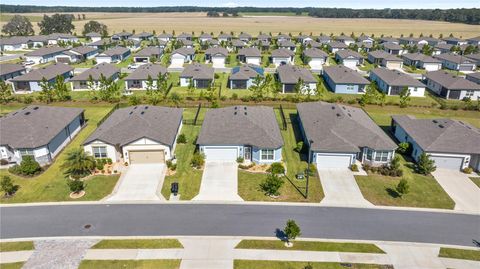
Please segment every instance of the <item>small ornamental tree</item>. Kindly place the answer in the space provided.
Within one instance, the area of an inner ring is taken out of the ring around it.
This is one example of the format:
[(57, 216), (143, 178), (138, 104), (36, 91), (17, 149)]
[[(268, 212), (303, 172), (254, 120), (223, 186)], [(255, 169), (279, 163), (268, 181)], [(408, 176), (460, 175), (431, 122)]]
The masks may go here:
[(430, 158), (427, 154), (423, 153), (420, 156), (419, 160), (416, 167), (417, 168), (417, 172), (424, 175), (427, 175), (436, 170), (435, 161), (430, 159)]
[(3, 176), (1, 181), (0, 182), (0, 189), (4, 192), (5, 196), (12, 196), (18, 189), (18, 185), (14, 185), (11, 178), (8, 176)]
[(62, 168), (65, 169), (65, 173), (71, 177), (77, 179), (89, 175), (94, 170), (96, 163), (95, 159), (93, 157), (86, 154), (82, 148), (78, 148), (67, 153), (66, 159), (62, 165)]
[(196, 168), (199, 169), (204, 165), (205, 159), (205, 155), (197, 152), (193, 154), (191, 162), (191, 165)]
[(403, 197), (403, 195), (408, 193), (409, 191), (409, 186), (410, 188), (408, 181), (405, 179), (401, 179), (397, 186), (396, 187), (396, 192), (400, 195), (398, 196)]
[(182, 144), (188, 143), (187, 142), (187, 140), (185, 134), (184, 135), (183, 133), (179, 135), (177, 139), (177, 143)]
[(70, 191), (77, 194), (84, 190), (84, 182), (80, 180), (76, 179), (77, 180), (69, 181), (67, 183), (69, 187)]
[(410, 143), (406, 142), (401, 142), (403, 143), (400, 143), (396, 151), (401, 154), (407, 154), (409, 152), (411, 145), (410, 147)]
[(17, 174), (25, 176), (32, 176), (36, 174), (42, 170), (42, 169), (39, 164), (34, 158), (34, 157), (29, 155), (25, 155), (24, 157), (23, 155), (20, 165), (15, 165), (8, 170), (14, 174)]
[(291, 241), (296, 239), (297, 237), (301, 235), (301, 230), (294, 220), (289, 219), (287, 222), (283, 232), (285, 232), (284, 233), (286, 237), (288, 247), (289, 246), (293, 245)]
[(275, 174), (269, 174), (265, 180), (260, 184), (260, 188), (264, 191), (266, 195), (272, 196), (276, 196), (280, 195), (280, 194), (279, 190), (284, 183), (284, 181)]

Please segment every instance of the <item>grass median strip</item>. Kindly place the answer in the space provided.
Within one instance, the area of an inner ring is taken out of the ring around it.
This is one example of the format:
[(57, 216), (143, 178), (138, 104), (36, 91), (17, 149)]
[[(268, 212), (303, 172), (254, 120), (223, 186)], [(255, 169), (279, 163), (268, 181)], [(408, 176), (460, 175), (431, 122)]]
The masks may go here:
[(6, 252), (19, 251), (23, 251), (34, 250), (34, 246), (33, 241), (23, 241), (19, 242), (4, 242), (0, 243), (0, 252)]
[(256, 249), (279, 250), (291, 250), (314, 251), (341, 252), (373, 253), (385, 253), (379, 248), (375, 244), (360, 243), (328, 242), (306, 241), (294, 241), (293, 246), (288, 248), (285, 245), (283, 241), (277, 240), (242, 240), (236, 247), (236, 249)]
[(470, 178), (480, 189), (480, 177), (470, 177)]
[(21, 269), (23, 267), (24, 263), (25, 262), (17, 262), (15, 263), (6, 263), (0, 264), (0, 268), (3, 269)]
[(461, 249), (451, 248), (440, 248), (439, 258), (440, 257), (448, 258), (461, 259), (477, 261), (480, 261), (480, 250)]
[(338, 263), (330, 262), (305, 262), (283, 261), (267, 261), (245, 260), (234, 260), (234, 269), (262, 269), (266, 268), (273, 269), (281, 269), (302, 268), (306, 268), (309, 264), (313, 269), (317, 268), (328, 269), (342, 269), (346, 268), (357, 269), (384, 269), (391, 268), (385, 265), (367, 264)]
[(179, 269), (181, 260), (85, 260), (80, 263), (79, 269), (87, 269), (110, 268), (135, 269), (159, 269), (157, 268), (166, 269)]
[(182, 244), (176, 239), (127, 239), (125, 240), (103, 240), (94, 245), (91, 249), (162, 249), (179, 248), (183, 248)]

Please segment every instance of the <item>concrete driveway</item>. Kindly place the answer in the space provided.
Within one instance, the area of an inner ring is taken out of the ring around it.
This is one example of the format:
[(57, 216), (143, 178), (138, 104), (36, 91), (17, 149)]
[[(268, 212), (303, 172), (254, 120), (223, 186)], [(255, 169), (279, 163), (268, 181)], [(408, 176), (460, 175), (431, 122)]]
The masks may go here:
[(458, 171), (446, 169), (438, 169), (432, 173), (436, 180), (454, 201), (455, 205), (454, 209), (461, 211), (472, 211), (480, 214), (480, 190), (469, 178), (469, 176), (475, 176), (473, 175), (468, 175)]
[(374, 206), (364, 198), (357, 184), (352, 171), (346, 168), (344, 169), (340, 168), (336, 169), (319, 169), (318, 172), (325, 196), (325, 198), (319, 203), (323, 205), (336, 206), (363, 207)]
[(165, 164), (134, 164), (129, 166), (126, 172), (122, 174), (111, 196), (106, 199), (109, 201), (154, 201), (165, 200), (165, 198), (160, 194), (165, 175), (166, 169)]
[(238, 194), (238, 164), (235, 162), (220, 162), (206, 161), (204, 171), (202, 176), (202, 180), (199, 194), (192, 200), (215, 201), (244, 201)]

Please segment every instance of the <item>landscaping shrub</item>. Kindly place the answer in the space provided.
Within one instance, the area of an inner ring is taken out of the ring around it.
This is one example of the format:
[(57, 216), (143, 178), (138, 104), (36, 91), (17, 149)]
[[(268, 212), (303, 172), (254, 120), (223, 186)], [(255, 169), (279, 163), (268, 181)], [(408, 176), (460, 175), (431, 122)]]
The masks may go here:
[(239, 157), (236, 159), (237, 163), (243, 163), (244, 162), (244, 158), (243, 157)]
[(400, 143), (396, 151), (401, 154), (405, 154), (409, 155), (411, 148), (411, 144), (408, 142), (403, 142), (401, 143)]
[(0, 165), (8, 165), (9, 164), (8, 160), (4, 159), (0, 159)]
[(179, 135), (177, 139), (177, 143), (182, 144), (188, 143), (187, 142), (187, 140), (185, 134), (184, 135), (183, 133)]
[(84, 182), (80, 180), (76, 179), (77, 180), (69, 180), (67, 184), (71, 192), (76, 193), (78, 193), (84, 190)]
[(401, 168), (400, 163), (400, 159), (398, 156), (394, 157), (390, 163), (391, 164), (386, 164), (379, 167), (372, 166), (367, 164), (363, 164), (363, 169), (367, 172), (380, 174), (386, 176), (396, 177), (400, 177), (403, 176), (403, 171)]
[(237, 100), (238, 98), (238, 94), (237, 93), (233, 93), (231, 97), (232, 100)]
[(305, 169), (304, 173), (305, 173), (306, 176), (308, 174), (310, 177), (318, 175), (317, 174), (317, 169), (315, 165), (311, 164), (309, 165), (309, 169)]
[(238, 168), (239, 167), (241, 169), (242, 169), (246, 170), (252, 168), (255, 164), (253, 163), (248, 164), (250, 165), (239, 164)]
[(97, 170), (102, 170), (104, 167), (106, 163), (106, 160), (104, 159), (96, 159), (95, 166)]
[(290, 242), (292, 240), (296, 239), (296, 237), (301, 236), (301, 230), (294, 220), (289, 219), (286, 224), (286, 226), (283, 231), (286, 237), (287, 241), (288, 242)]
[(276, 162), (271, 164), (267, 171), (271, 173), (276, 175), (283, 174), (285, 173), (285, 169), (282, 163), (278, 162)]
[(470, 167), (467, 167), (462, 170), (462, 171), (467, 174), (471, 174), (473, 171), (474, 170)]
[(107, 158), (106, 160), (107, 164), (111, 165), (113, 163), (111, 158)]
[(351, 167), (350, 167), (353, 172), (358, 172), (359, 170), (358, 165), (356, 164), (352, 164)]
[(401, 197), (409, 192), (409, 185), (407, 180), (402, 178), (398, 184), (395, 189), (396, 191), (399, 195)]
[(90, 155), (84, 152), (84, 149), (78, 148), (67, 153), (66, 158), (64, 162), (60, 167), (65, 170), (65, 174), (69, 175), (71, 178), (78, 179), (87, 176), (91, 174), (95, 167), (96, 162), (94, 158)]
[(0, 182), (0, 189), (4, 192), (5, 196), (12, 196), (17, 191), (19, 187), (18, 185), (14, 185), (11, 178), (8, 176), (3, 176), (1, 181)]
[(424, 175), (427, 175), (436, 170), (435, 161), (430, 159), (430, 158), (427, 154), (423, 153), (420, 156), (418, 163), (417, 161), (416, 170), (417, 172)]
[(204, 154), (202, 154), (197, 152), (193, 154), (191, 162), (191, 165), (196, 168), (199, 169), (204, 165), (205, 159), (204, 161), (205, 157)]
[(265, 181), (260, 184), (260, 188), (264, 191), (266, 195), (272, 196), (276, 196), (280, 195), (279, 190), (284, 183), (284, 181), (276, 175), (274, 174), (269, 174), (265, 180)]
[(302, 151), (304, 143), (302, 142), (304, 141), (300, 141), (296, 144), (296, 148), (295, 146), (294, 151), (298, 152), (299, 153)]
[(25, 176), (32, 176), (37, 174), (41, 172), (43, 170), (42, 169), (39, 164), (34, 158), (33, 156), (23, 156), (20, 165), (15, 165), (10, 168), (9, 167), (9, 172), (13, 173), (14, 174)]

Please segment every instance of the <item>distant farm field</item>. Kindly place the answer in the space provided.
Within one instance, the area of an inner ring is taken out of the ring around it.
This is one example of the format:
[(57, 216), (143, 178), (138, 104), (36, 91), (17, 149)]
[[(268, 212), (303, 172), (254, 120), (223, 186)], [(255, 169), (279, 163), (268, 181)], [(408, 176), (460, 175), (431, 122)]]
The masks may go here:
[[(343, 32), (349, 34), (354, 31), (357, 35), (362, 33), (379, 35), (383, 34), (398, 36), (402, 34), (407, 35), (412, 33), (416, 36), (420, 34), (437, 36), (441, 34), (446, 35), (452, 34), (465, 38), (476, 36), (480, 33), (480, 26), (463, 24), (434, 21), (410, 20), (376, 19), (338, 19), (316, 18), (305, 16), (298, 16), (275, 14), (261, 13), (257, 15), (249, 13), (237, 18), (212, 18), (206, 17), (205, 13), (81, 13), (86, 15), (86, 20), (74, 21), (77, 33), (81, 33), (84, 24), (89, 20), (97, 20), (107, 25), (110, 33), (124, 30), (129, 31), (136, 30), (136, 32), (155, 30), (158, 34), (164, 30), (170, 32), (174, 29), (176, 33), (183, 32), (193, 32), (198, 33), (202, 31), (218, 33), (221, 31), (228, 32), (232, 31), (238, 33), (242, 31), (255, 35), (259, 32), (279, 32), (296, 34), (300, 32), (307, 34), (311, 32), (315, 35), (322, 33), (327, 34), (339, 34)], [(4, 24), (11, 18), (11, 14), (1, 14), (0, 25)], [(43, 14), (28, 13), (23, 15), (29, 16), (34, 21), (38, 21)], [(38, 32), (38, 25), (34, 22), (36, 32)], [(77, 18), (78, 13), (71, 13)]]

